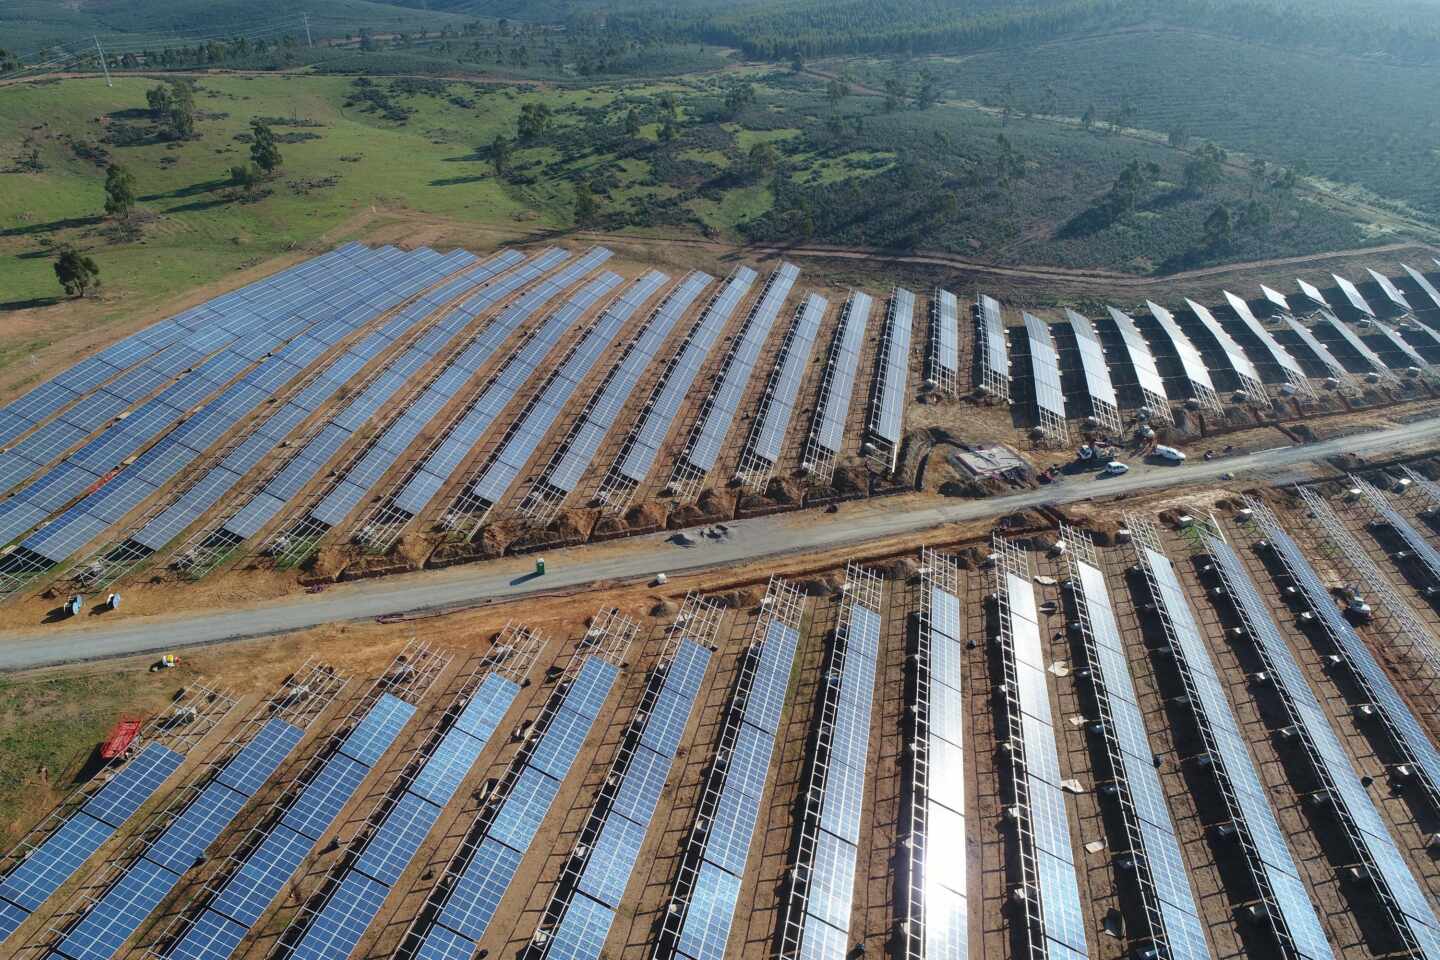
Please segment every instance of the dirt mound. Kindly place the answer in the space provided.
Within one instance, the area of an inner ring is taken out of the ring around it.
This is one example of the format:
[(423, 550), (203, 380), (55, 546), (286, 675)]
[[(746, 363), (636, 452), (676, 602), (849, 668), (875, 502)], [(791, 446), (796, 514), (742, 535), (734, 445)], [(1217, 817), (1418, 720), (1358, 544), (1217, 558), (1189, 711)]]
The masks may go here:
[(944, 497), (972, 498), (976, 499), (988, 497), (991, 491), (981, 481), (973, 479), (951, 479), (939, 485), (938, 493)]
[(430, 544), (416, 534), (408, 534), (401, 537), (396, 544), (393, 553), (394, 560), (417, 569), (422, 568), (430, 552)]
[(830, 596), (838, 592), (840, 585), (839, 578), (832, 575), (799, 581), (798, 587), (804, 595), (811, 597), (823, 597)]
[(570, 541), (587, 539), (597, 523), (599, 516), (599, 510), (579, 508), (561, 511), (547, 528), (561, 540)]
[(893, 559), (879, 567), (890, 578), (903, 581), (913, 577), (918, 571), (918, 564), (914, 559), (906, 557)]
[(700, 510), (698, 506), (688, 504), (678, 508), (671, 513), (666, 524), (667, 528), (673, 530), (691, 526), (703, 525), (708, 522), (707, 515)]
[(846, 495), (868, 492), (868, 471), (861, 465), (851, 465), (837, 467), (832, 482), (832, 486), (839, 494)]
[(738, 495), (731, 491), (720, 491), (707, 489), (701, 493), (696, 502), (696, 506), (707, 518), (716, 519), (730, 519), (734, 517), (738, 499)]
[(630, 529), (641, 529), (656, 528), (664, 526), (667, 520), (667, 512), (662, 505), (652, 502), (648, 502), (631, 508), (624, 516), (625, 522)]
[(726, 609), (742, 609), (752, 607), (758, 604), (764, 595), (763, 591), (753, 588), (744, 588), (713, 594), (707, 597)]
[(629, 529), (627, 524), (624, 519), (614, 516), (603, 516), (596, 523), (592, 532), (595, 534), (604, 534), (621, 533)]
[(679, 612), (679, 606), (672, 601), (664, 598), (657, 598), (649, 611), (650, 616), (657, 617), (672, 617)]
[(772, 477), (766, 487), (765, 496), (772, 501), (779, 504), (790, 505), (798, 504), (802, 496), (800, 485), (791, 479), (779, 477)]
[(980, 549), (972, 546), (964, 549), (955, 554), (957, 566), (963, 570), (979, 569), (984, 562), (986, 554)]
[(738, 505), (740, 509), (748, 511), (757, 511), (771, 509), (777, 506), (776, 502), (768, 497), (752, 494), (741, 497)]
[(336, 579), (348, 563), (348, 558), (341, 547), (331, 546), (317, 551), (306, 565), (306, 573), (309, 578)]
[(487, 557), (498, 557), (504, 555), (505, 551), (526, 532), (523, 523), (513, 520), (505, 520), (486, 526), (482, 532), (478, 545), (481, 552)]

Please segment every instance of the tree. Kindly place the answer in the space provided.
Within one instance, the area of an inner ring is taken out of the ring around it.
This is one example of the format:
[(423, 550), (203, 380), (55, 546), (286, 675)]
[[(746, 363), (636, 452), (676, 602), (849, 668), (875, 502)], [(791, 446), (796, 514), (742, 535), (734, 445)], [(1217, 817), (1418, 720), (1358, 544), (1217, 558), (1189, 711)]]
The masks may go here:
[(638, 110), (633, 108), (626, 112), (624, 123), (624, 128), (626, 135), (633, 138), (639, 136), (642, 128), (641, 118)]
[(575, 205), (574, 214), (577, 225), (582, 226), (588, 226), (593, 225), (598, 215), (598, 205), (592, 189), (588, 182), (580, 181), (575, 185)]
[(1080, 120), (1082, 128), (1087, 131), (1092, 130), (1095, 116), (1095, 108), (1092, 104), (1083, 112)]
[(900, 108), (903, 102), (904, 90), (898, 78), (891, 77), (884, 82), (884, 89), (885, 95), (884, 108), (886, 112), (893, 112)]
[(725, 114), (729, 117), (735, 117), (746, 107), (755, 103), (756, 97), (753, 85), (746, 83), (733, 85), (727, 92), (724, 103)]
[(490, 147), (489, 152), (491, 161), (497, 176), (505, 176), (508, 170), (513, 151), (513, 146), (510, 140), (504, 136), (497, 134)]
[(129, 219), (135, 202), (135, 178), (125, 167), (112, 163), (107, 169), (105, 188), (106, 197), (105, 210), (108, 215), (124, 221)]
[(551, 109), (543, 103), (528, 103), (523, 105), (517, 123), (517, 138), (523, 142), (533, 141), (543, 135), (550, 125), (553, 115)]
[(1239, 228), (1252, 234), (1263, 234), (1271, 224), (1272, 218), (1271, 210), (1267, 205), (1256, 199), (1250, 199), (1242, 209), (1238, 219)]
[(147, 90), (146, 97), (152, 117), (157, 122), (165, 122), (168, 117), (172, 101), (170, 84), (161, 83)]
[(1218, 204), (1207, 217), (1204, 223), (1204, 235), (1205, 245), (1212, 250), (1220, 250), (1229, 246), (1233, 237), (1233, 226), (1232, 219), (1229, 209), (1223, 204)]
[(671, 118), (678, 118), (679, 108), (679, 103), (676, 95), (672, 92), (667, 91), (662, 93), (658, 96), (657, 101), (663, 112)]
[(748, 155), (748, 162), (752, 175), (757, 178), (769, 173), (777, 167), (779, 162), (779, 152), (771, 141), (759, 141), (752, 146)]
[(1187, 128), (1182, 125), (1177, 125), (1170, 130), (1167, 137), (1169, 146), (1176, 149), (1183, 149), (1189, 144), (1189, 133)]
[(248, 163), (230, 166), (231, 184), (248, 194), (253, 192), (263, 178), (259, 169), (254, 163)]
[(1249, 168), (1252, 180), (1250, 193), (1253, 197), (1256, 186), (1262, 186), (1268, 178), (1268, 165), (1263, 158), (1253, 158), (1250, 163)]
[(666, 116), (659, 130), (659, 141), (667, 143), (672, 142), (678, 137), (678, 128), (673, 117)]
[(827, 99), (833, 107), (838, 106), (843, 99), (850, 95), (850, 89), (848, 85), (839, 79), (831, 79), (827, 86)]
[(1226, 152), (1215, 144), (1207, 142), (1198, 148), (1194, 157), (1186, 163), (1183, 170), (1185, 189), (1193, 194), (1200, 194), (1215, 186), (1222, 180), (1223, 166), (1227, 158)]
[(253, 119), (250, 124), (252, 137), (250, 153), (252, 162), (267, 176), (273, 175), (283, 164), (283, 158), (269, 126), (259, 119)]
[(189, 83), (176, 81), (171, 86), (163, 101), (165, 106), (164, 121), (170, 128), (171, 139), (182, 140), (190, 139), (195, 134), (195, 110), (192, 87)]
[(938, 82), (934, 75), (927, 69), (922, 69), (919, 80), (916, 97), (919, 109), (925, 110), (936, 104), (939, 98), (939, 91)]
[(61, 248), (53, 267), (58, 280), (68, 295), (84, 297), (88, 291), (99, 288), (99, 268), (93, 259), (78, 252), (72, 247), (66, 246)]
[(790, 63), (790, 69), (792, 73), (798, 74), (804, 71), (804, 61), (801, 55), (797, 52), (792, 57)]
[(1160, 173), (1160, 167), (1153, 162), (1142, 163), (1137, 159), (1127, 164), (1118, 176), (1106, 198), (1104, 206), (1111, 219), (1116, 219), (1133, 210), (1144, 194), (1151, 186)]

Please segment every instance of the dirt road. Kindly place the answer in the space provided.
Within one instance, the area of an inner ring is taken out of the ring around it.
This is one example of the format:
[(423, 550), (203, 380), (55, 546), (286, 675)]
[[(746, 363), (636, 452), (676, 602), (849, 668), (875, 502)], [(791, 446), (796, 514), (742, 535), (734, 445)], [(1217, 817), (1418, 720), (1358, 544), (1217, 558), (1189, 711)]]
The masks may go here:
[(0, 671), (166, 650), (292, 631), (330, 622), (372, 618), (381, 615), (505, 600), (622, 580), (649, 579), (657, 570), (678, 573), (744, 563), (752, 565), (786, 554), (853, 545), (960, 521), (981, 519), (1040, 505), (1122, 497), (1136, 492), (1214, 482), (1226, 473), (1267, 474), (1270, 481), (1290, 467), (1344, 452), (1357, 454), (1392, 453), (1409, 446), (1440, 442), (1440, 421), (1429, 420), (1308, 445), (1277, 448), (1210, 462), (1193, 462), (1182, 466), (1138, 465), (1127, 475), (1103, 479), (1078, 478), (1063, 484), (991, 499), (851, 516), (843, 509), (835, 518), (813, 513), (733, 522), (728, 540), (683, 548), (659, 535), (560, 551), (547, 557), (550, 572), (542, 579), (524, 573), (530, 561), (520, 559), (337, 586), (322, 594), (237, 610), (171, 617), (141, 618), (109, 626), (79, 622), (33, 627), (0, 634)]

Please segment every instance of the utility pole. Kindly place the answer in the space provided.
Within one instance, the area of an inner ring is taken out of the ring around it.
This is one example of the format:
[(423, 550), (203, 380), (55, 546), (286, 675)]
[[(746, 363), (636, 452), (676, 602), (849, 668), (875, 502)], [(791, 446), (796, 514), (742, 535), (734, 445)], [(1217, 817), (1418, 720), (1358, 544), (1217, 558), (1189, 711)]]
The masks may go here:
[(104, 52), (97, 35), (92, 35), (99, 54), (101, 66), (105, 76), (108, 87), (113, 87), (113, 82), (108, 70), (108, 66)]
[(302, 16), (304, 23), (307, 36), (307, 45), (313, 49), (313, 40), (311, 33), (308, 17), (308, 12), (304, 12)]

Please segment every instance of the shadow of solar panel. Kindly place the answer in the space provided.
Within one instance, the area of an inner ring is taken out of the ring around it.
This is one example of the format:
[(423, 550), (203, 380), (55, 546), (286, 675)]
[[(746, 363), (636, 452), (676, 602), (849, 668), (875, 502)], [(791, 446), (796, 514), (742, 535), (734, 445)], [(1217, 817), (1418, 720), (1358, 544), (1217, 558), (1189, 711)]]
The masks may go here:
[(296, 946), (291, 956), (295, 960), (342, 960), (350, 954), (359, 943), (371, 921), (379, 911), (389, 891), (386, 886), (358, 873), (351, 873), (339, 886)]
[(114, 831), (113, 826), (78, 811), (48, 837), (17, 866), (0, 885), (0, 897), (28, 911), (36, 910), (72, 875), (91, 857)]
[(84, 812), (115, 827), (119, 827), (140, 808), (183, 762), (183, 755), (158, 744), (152, 743), (147, 746), (81, 807)]
[[(476, 941), (484, 934), (506, 890), (518, 869), (522, 854), (495, 839), (487, 838), (478, 845), (472, 859), (458, 879), (437, 919), (439, 925)], [(439, 932), (438, 927), (431, 935)]]
[(725, 952), (741, 883), (739, 878), (728, 874), (708, 862), (701, 862), (677, 942), (677, 952), (691, 960), (721, 960)]
[(116, 955), (129, 937), (172, 889), (179, 879), (177, 874), (142, 858), (134, 863), (79, 922), (55, 945), (56, 952), (73, 960), (107, 960)]
[(440, 815), (442, 808), (408, 791), (401, 796), (387, 814), (383, 823), (374, 831), (354, 869), (386, 885), (392, 885), (398, 882), (405, 868), (417, 852)]
[(599, 960), (603, 953), (604, 945), (615, 916), (611, 909), (583, 895), (577, 895), (572, 901), (560, 923), (553, 933), (546, 960)]
[(624, 817), (609, 817), (595, 841), (588, 861), (578, 886), (579, 890), (613, 909), (619, 906), (645, 838), (646, 826), (632, 822)]

